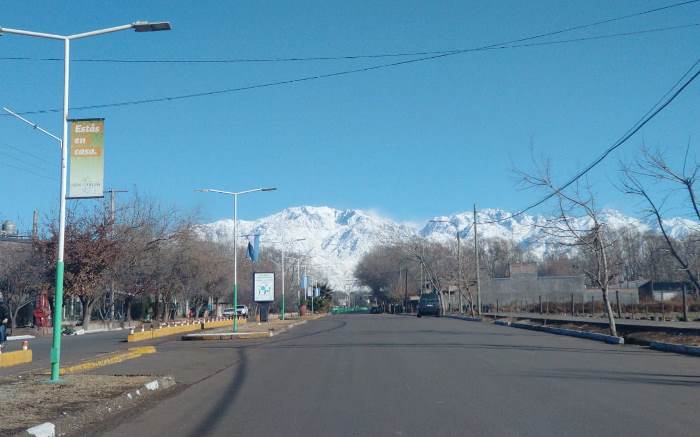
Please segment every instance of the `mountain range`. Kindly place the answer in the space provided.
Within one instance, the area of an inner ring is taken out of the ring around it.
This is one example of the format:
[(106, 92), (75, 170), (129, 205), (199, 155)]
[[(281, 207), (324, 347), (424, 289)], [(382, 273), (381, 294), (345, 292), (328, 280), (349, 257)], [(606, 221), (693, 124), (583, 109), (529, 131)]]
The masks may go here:
[[(310, 257), (316, 271), (324, 274), (333, 288), (344, 289), (353, 278), (353, 271), (359, 260), (375, 246), (399, 236), (421, 236), (436, 242), (453, 242), (458, 230), (462, 239), (473, 238), (473, 212), (465, 212), (444, 216), (437, 216), (423, 224), (401, 223), (368, 211), (353, 209), (340, 210), (325, 206), (299, 206), (287, 208), (277, 213), (251, 221), (239, 220), (239, 235), (260, 235), (262, 251), (267, 247), (286, 248), (289, 253), (298, 253)], [(547, 221), (547, 216), (523, 214), (512, 218), (510, 212), (499, 209), (484, 209), (477, 211), (478, 231), (479, 238), (499, 238), (510, 240), (541, 258), (554, 244), (553, 237), (544, 233), (541, 225)], [(225, 219), (202, 225), (199, 229), (203, 238), (227, 244), (233, 244), (233, 220)], [(605, 223), (612, 228), (632, 227), (644, 231), (655, 228), (640, 220), (613, 210), (604, 210), (601, 215)], [(671, 218), (665, 221), (665, 226), (671, 235), (679, 237), (700, 229), (699, 223), (683, 218)], [(578, 227), (585, 227), (589, 224), (586, 218), (576, 219)], [(288, 259), (289, 266), (295, 264), (295, 260)], [(246, 244), (242, 239), (239, 243)]]

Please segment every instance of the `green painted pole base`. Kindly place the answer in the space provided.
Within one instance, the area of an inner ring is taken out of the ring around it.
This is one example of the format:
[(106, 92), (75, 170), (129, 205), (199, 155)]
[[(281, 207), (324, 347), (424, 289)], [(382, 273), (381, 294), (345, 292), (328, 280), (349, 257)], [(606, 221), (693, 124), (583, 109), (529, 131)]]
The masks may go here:
[(62, 321), (63, 293), (64, 261), (57, 261), (56, 266), (56, 280), (53, 319), (53, 339), (51, 351), (51, 381), (55, 382), (60, 380), (60, 354), (62, 329), (61, 331)]

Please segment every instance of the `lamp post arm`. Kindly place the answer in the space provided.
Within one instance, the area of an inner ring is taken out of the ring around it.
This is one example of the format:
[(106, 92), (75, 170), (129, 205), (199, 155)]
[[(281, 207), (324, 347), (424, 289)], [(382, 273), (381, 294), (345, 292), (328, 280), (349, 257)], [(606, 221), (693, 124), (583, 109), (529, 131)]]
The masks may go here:
[(79, 39), (109, 33), (130, 29), (134, 28), (134, 23), (129, 23), (131, 24), (116, 26), (114, 27), (97, 30), (76, 34), (65, 37), (72, 40)]
[(15, 117), (34, 128), (58, 141), (60, 146), (62, 147), (62, 139), (43, 128), (37, 124), (32, 122), (18, 114), (6, 107), (2, 107), (4, 111)]

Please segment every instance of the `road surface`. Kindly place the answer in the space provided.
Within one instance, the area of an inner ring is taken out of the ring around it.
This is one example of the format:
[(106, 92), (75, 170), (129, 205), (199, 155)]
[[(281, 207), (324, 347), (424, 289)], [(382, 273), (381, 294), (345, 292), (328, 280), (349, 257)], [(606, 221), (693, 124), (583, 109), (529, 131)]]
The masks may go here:
[[(61, 359), (62, 365), (74, 363), (102, 354), (135, 346), (125, 342), (129, 330), (115, 330), (74, 336), (62, 336)], [(28, 370), (41, 369), (50, 370), (50, 354), (52, 343), (52, 336), (48, 335), (29, 340), (33, 358), (32, 363), (6, 368), (0, 368), (0, 377), (24, 372)], [(7, 352), (21, 349), (22, 340), (14, 340), (7, 343)]]
[(381, 315), (336, 315), (312, 322), (273, 338), (255, 342), (167, 342), (160, 345), (158, 353), (108, 368), (101, 372), (174, 374), (181, 383), (179, 390), (147, 410), (104, 423), (95, 433), (110, 436), (221, 436), (242, 435), (285, 436), (419, 436), (432, 435), (517, 436), (697, 436), (700, 429), (700, 415), (696, 414), (700, 397), (700, 358), (651, 351), (642, 347), (610, 345), (593, 341), (454, 319)]

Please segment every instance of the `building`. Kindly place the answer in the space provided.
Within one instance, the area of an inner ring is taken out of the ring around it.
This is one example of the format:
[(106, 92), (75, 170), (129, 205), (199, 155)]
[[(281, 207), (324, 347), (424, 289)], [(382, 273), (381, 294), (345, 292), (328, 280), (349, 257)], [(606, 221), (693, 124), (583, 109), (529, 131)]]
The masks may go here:
[(586, 292), (584, 275), (568, 276), (538, 276), (536, 263), (514, 263), (509, 266), (510, 276), (503, 278), (494, 278), (484, 277), (481, 282), (482, 303), (494, 305), (497, 301), (503, 304), (526, 301), (533, 302), (541, 297), (544, 301), (551, 301), (570, 300), (571, 295), (581, 296)]
[(688, 292), (695, 292), (692, 284), (685, 282), (657, 281), (647, 281), (638, 287), (639, 302), (652, 302), (669, 301), (682, 296), (684, 286)]

